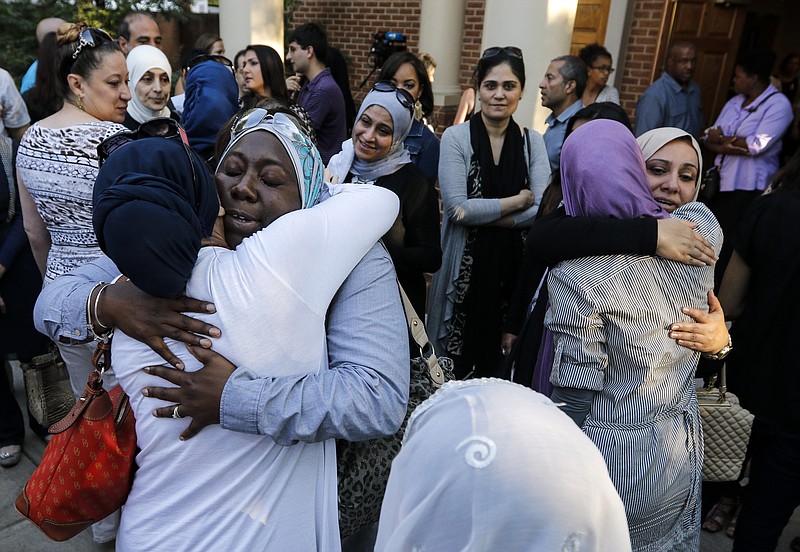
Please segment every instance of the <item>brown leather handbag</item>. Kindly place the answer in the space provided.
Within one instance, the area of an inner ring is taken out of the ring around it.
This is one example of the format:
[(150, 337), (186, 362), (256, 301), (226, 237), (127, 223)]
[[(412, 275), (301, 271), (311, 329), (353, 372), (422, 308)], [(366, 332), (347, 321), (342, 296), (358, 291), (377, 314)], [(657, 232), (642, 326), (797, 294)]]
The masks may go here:
[(110, 342), (99, 343), (92, 360), (97, 369), (90, 374), (85, 391), (67, 416), (49, 428), (53, 436), (46, 449), (41, 461), (15, 502), (16, 509), (39, 528), (46, 536), (56, 541), (64, 541), (76, 535), (94, 523), (108, 516), (124, 504), (131, 489), (135, 467), (134, 459), (136, 450), (135, 420), (126, 394), (117, 386), (107, 393), (103, 388), (102, 375), (110, 360)]

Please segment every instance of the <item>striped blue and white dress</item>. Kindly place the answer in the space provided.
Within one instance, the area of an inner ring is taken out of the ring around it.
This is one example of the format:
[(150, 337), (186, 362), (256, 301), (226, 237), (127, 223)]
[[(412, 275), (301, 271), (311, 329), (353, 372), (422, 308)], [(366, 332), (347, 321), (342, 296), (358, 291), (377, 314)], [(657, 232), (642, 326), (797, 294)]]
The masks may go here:
[[(713, 267), (694, 267), (652, 256), (620, 255), (582, 258), (563, 262), (550, 271), (548, 282), (552, 304), (545, 321), (549, 329), (554, 332), (556, 353), (550, 382), (559, 387), (596, 390), (583, 430), (603, 453), (611, 477), (625, 505), (634, 551), (699, 550), (700, 490), (703, 457), (702, 432), (693, 380), (699, 353), (679, 346), (668, 335), (669, 323), (690, 320), (680, 310), (685, 306), (707, 309), (707, 293), (713, 286)], [(690, 203), (676, 210), (673, 217), (697, 222), (697, 231), (709, 240), (718, 253), (722, 243), (722, 231), (712, 213), (701, 203)]]

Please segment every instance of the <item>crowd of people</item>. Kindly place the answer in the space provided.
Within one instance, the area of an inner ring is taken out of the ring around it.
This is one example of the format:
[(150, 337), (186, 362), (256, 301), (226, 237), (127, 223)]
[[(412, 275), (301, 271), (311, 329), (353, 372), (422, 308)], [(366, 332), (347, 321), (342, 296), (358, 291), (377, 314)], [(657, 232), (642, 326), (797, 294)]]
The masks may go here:
[[(105, 375), (105, 387), (122, 386), (135, 413), (138, 448), (134, 486), (123, 509), (91, 527), (96, 542), (116, 541), (117, 550), (570, 550), (699, 551), (700, 531), (734, 523), (734, 551), (772, 550), (800, 500), (798, 378), (790, 351), (800, 280), (796, 234), (800, 208), (800, 152), (796, 153), (799, 55), (793, 53), (777, 66), (772, 52), (751, 51), (736, 60), (732, 96), (713, 125), (704, 129), (694, 45), (681, 40), (669, 45), (663, 74), (640, 96), (633, 125), (611, 83), (613, 55), (599, 43), (551, 60), (539, 85), (541, 104), (551, 111), (542, 134), (513, 119), (527, 86), (524, 53), (514, 45), (484, 49), (453, 123), (439, 139), (432, 129), (435, 62), (429, 54), (401, 51), (390, 55), (358, 108), (353, 103), (346, 63), (319, 24), (302, 24), (287, 35), (285, 56), (267, 45), (251, 44), (228, 59), (221, 36), (204, 33), (181, 59), (175, 86), (157, 22), (147, 13), (133, 12), (122, 19), (115, 40), (105, 31), (55, 19), (39, 22), (39, 54), (18, 91), (8, 73), (0, 71), (0, 153), (4, 220), (0, 236), (0, 318), (3, 354), (24, 363), (57, 346), (77, 398), (85, 386), (97, 340), (112, 340), (112, 370)], [(342, 542), (338, 522), (335, 440), (361, 441), (395, 434), (407, 412), (410, 358), (415, 358), (398, 286), (425, 318), (434, 351), (453, 360), (456, 377), (413, 412), (392, 469), (378, 525)], [(755, 415), (740, 513), (702, 502), (703, 430), (694, 386), (700, 356), (729, 363), (729, 385)], [(4, 373), (0, 390), (0, 465), (11, 468), (22, 458), (23, 418)], [(719, 173), (719, 192), (700, 203), (704, 150)], [(31, 429), (46, 438), (46, 431), (31, 418)]]

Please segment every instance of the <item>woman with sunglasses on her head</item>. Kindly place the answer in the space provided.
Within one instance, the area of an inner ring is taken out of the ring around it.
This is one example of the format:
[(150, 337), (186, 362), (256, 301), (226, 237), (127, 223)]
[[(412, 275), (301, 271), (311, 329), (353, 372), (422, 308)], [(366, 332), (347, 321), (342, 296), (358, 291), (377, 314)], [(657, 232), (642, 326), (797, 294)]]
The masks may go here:
[(486, 50), (478, 63), (475, 79), (482, 109), (466, 123), (447, 129), (442, 139), (439, 180), (444, 208), (442, 239), (444, 257), (442, 269), (434, 275), (428, 316), (429, 332), (437, 352), (454, 358), (458, 378), (494, 376), (502, 358), (499, 344), (506, 306), (514, 288), (524, 252), (523, 235), (533, 221), (550, 175), (550, 169), (544, 142), (540, 134), (527, 129), (523, 132), (512, 118), (522, 97), (525, 83), (524, 63), (520, 49), (494, 47)]
[(328, 167), (333, 177), (340, 182), (367, 183), (386, 188), (394, 192), (400, 199), (400, 213), (392, 229), (382, 238), (395, 264), (399, 280), (417, 312), (425, 312), (426, 288), (424, 273), (436, 272), (441, 264), (438, 199), (433, 184), (412, 161), (404, 143), (413, 122), (413, 98), (409, 93), (388, 82), (379, 81), (365, 97), (357, 114), (351, 138), (342, 144), (342, 151), (331, 158)]
[(433, 100), (432, 87), (425, 67), (419, 58), (408, 50), (392, 54), (382, 66), (378, 81), (391, 81), (396, 86), (409, 92), (415, 101), (414, 106), (414, 118), (411, 129), (404, 141), (405, 148), (409, 151), (412, 161), (433, 182), (437, 181), (440, 146), (438, 138), (427, 125), (433, 111)]
[[(92, 192), (98, 168), (97, 147), (106, 137), (126, 129), (122, 124), (131, 95), (127, 82), (128, 74), (125, 58), (117, 44), (103, 30), (86, 28), (83, 24), (65, 23), (59, 27), (57, 34), (57, 90), (63, 105), (59, 111), (31, 126), (24, 136), (19, 148), (16, 164), (24, 225), (38, 266), (44, 277), (45, 286), (55, 278), (69, 272), (101, 255), (91, 223), (92, 209)], [(67, 339), (58, 340), (57, 345), (68, 370), (73, 391), (77, 398), (83, 391), (92, 368), (91, 356), (95, 348), (93, 342), (85, 343), (87, 332), (84, 326), (73, 335), (74, 342)], [(116, 532), (117, 513), (92, 527), (95, 541), (104, 542), (113, 539)], [(110, 387), (116, 383), (112, 373), (105, 377)]]
[[(101, 255), (91, 223), (92, 208), (91, 197), (98, 168), (97, 147), (106, 137), (126, 129), (122, 125), (130, 97), (126, 60), (120, 49), (104, 31), (87, 28), (83, 25), (68, 23), (59, 27), (57, 35), (58, 49), (58, 90), (64, 106), (57, 112), (33, 125), (24, 136), (18, 152), (17, 165), (24, 222), (34, 255), (47, 283)], [(74, 394), (79, 397), (85, 387), (91, 364), (92, 345), (71, 345), (62, 341), (58, 345), (68, 369)], [(74, 337), (80, 341), (87, 336), (82, 332)]]
[(595, 102), (611, 102), (616, 104), (620, 103), (618, 90), (607, 83), (614, 70), (612, 63), (612, 57), (606, 48), (596, 43), (583, 47), (579, 52), (578, 57), (586, 64), (588, 71), (588, 77), (582, 100), (583, 105), (587, 106)]
[(131, 50), (126, 59), (129, 76), (129, 84), (131, 96), (123, 123), (129, 130), (136, 130), (140, 124), (152, 119), (160, 117), (171, 117), (177, 120), (178, 116), (168, 107), (171, 88), (171, 66), (165, 54), (158, 48), (148, 45), (143, 45)]
[[(146, 345), (118, 329), (112, 341), (112, 353), (122, 387), (128, 393), (135, 414), (138, 445), (136, 480), (123, 512), (116, 550), (227, 550), (338, 550), (335, 443), (329, 433), (357, 432), (385, 421), (398, 424), (403, 415), (390, 391), (359, 370), (330, 368), (326, 342), (326, 311), (346, 278), (395, 219), (399, 203), (394, 194), (377, 187), (340, 185), (323, 188), (323, 163), (317, 150), (290, 114), (255, 110), (245, 113), (234, 126), (214, 179), (203, 170), (203, 161), (174, 138), (145, 138), (116, 148), (100, 170), (95, 191), (94, 226), (103, 249), (135, 286), (157, 297), (175, 298), (184, 293), (215, 303), (215, 311), (199, 317), (222, 330), (213, 349), (244, 368), (235, 379), (264, 384), (259, 393), (234, 406), (247, 428), (213, 425), (191, 440), (178, 439), (188, 421), (153, 417), (154, 410), (167, 410), (173, 418), (183, 418), (189, 405), (156, 399), (148, 388), (159, 383), (146, 367), (162, 363), (160, 357)], [(201, 352), (175, 347), (188, 377), (200, 368)], [(376, 386), (380, 405), (363, 407), (357, 387)], [(269, 427), (252, 424), (251, 413), (270, 408)], [(262, 398), (281, 389), (280, 405), (263, 405)], [(297, 394), (314, 394), (314, 408), (306, 408)], [(358, 412), (369, 408), (373, 418), (362, 423)], [(399, 321), (394, 309), (388, 318)]]

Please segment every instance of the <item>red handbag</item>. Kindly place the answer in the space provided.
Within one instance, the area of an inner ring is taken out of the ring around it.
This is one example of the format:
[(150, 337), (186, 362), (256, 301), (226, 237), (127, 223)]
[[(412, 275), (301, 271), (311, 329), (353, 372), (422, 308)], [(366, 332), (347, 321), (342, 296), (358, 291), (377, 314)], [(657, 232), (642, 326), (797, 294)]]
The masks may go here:
[(127, 396), (118, 385), (107, 393), (102, 387), (102, 375), (110, 360), (110, 343), (100, 343), (93, 356), (93, 363), (97, 369), (90, 374), (85, 391), (66, 417), (49, 428), (53, 436), (46, 448), (41, 461), (15, 502), (16, 509), (39, 528), (45, 535), (55, 541), (64, 541), (76, 535), (94, 523), (108, 516), (124, 504), (131, 489), (135, 467), (136, 438), (134, 417)]

